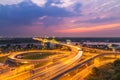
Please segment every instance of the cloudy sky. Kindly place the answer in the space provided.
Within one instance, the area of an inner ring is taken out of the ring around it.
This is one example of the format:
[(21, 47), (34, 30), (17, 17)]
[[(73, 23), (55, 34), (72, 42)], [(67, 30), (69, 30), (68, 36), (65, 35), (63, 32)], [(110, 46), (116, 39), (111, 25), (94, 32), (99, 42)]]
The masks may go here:
[(120, 37), (120, 0), (0, 0), (0, 36), (19, 36), (23, 37), (26, 36), (32, 37), (33, 36), (45, 36), (43, 35), (52, 36), (60, 36), (79, 37)]

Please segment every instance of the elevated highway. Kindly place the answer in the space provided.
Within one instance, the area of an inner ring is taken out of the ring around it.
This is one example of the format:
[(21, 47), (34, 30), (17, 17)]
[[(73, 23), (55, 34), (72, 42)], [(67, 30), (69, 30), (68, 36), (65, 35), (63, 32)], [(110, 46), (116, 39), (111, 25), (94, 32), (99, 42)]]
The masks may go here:
[[(64, 76), (66, 76), (66, 73), (68, 75), (73, 72), (74, 72), (75, 70), (76, 74), (77, 75), (71, 76), (69, 80), (84, 80), (84, 79), (87, 75), (86, 74), (90, 74), (89, 73), (92, 68), (92, 67), (97, 66), (104, 65), (106, 63), (114, 61), (116, 59), (120, 58), (120, 53), (114, 54), (116, 53), (101, 53), (103, 54), (99, 54), (93, 57), (89, 58), (89, 59), (82, 62), (78, 63), (78, 65), (77, 65), (72, 68), (68, 70), (63, 73), (60, 74), (53, 78), (51, 79), (54, 80), (67, 80), (69, 79), (64, 79)], [(100, 64), (99, 65), (100, 61), (99, 59), (102, 57), (111, 57), (112, 59), (104, 61), (102, 62), (104, 63)], [(86, 71), (84, 72), (84, 69), (89, 69), (89, 72)], [(81, 71), (79, 71), (80, 68)], [(82, 74), (80, 73), (85, 73), (83, 74)]]
[[(62, 73), (76, 65), (81, 58), (83, 53), (83, 51), (78, 47), (66, 44), (57, 42), (53, 42), (48, 40), (47, 42), (51, 42), (57, 44), (63, 45), (71, 48), (72, 49), (72, 53), (74, 53), (68, 57), (66, 57), (66, 59), (61, 60), (61, 63), (59, 64), (54, 65), (46, 70), (47, 71), (41, 72), (40, 72), (27, 79), (28, 80), (34, 80), (32, 79), (41, 80), (49, 80), (56, 76), (57, 75)], [(36, 38), (33, 39), (35, 40), (42, 41), (42, 39)], [(49, 73), (51, 74), (48, 74)]]
[[(18, 76), (21, 77), (25, 75), (26, 75), (24, 79), (24, 77), (21, 79), (19, 80), (24, 80), (22, 79), (27, 80), (31, 80), (35, 79), (42, 80), (49, 80), (56, 76), (57, 73), (57, 75), (67, 70), (76, 65), (81, 58), (83, 54), (83, 51), (78, 47), (62, 43), (61, 43), (54, 41), (47, 40), (47, 42), (51, 42), (57, 44), (63, 45), (71, 48), (72, 50), (72, 54), (71, 54), (65, 58), (60, 59), (58, 62), (52, 63), (54, 64), (50, 66), (45, 69), (37, 68), (36, 70), (35, 68), (31, 70), (34, 70), (34, 75), (33, 73), (31, 77), (30, 75), (31, 75), (29, 71), (21, 73), (21, 74), (13, 76), (13, 77), (6, 78), (5, 80), (9, 79), (10, 80), (15, 80)], [(8, 57), (14, 60), (17, 62), (21, 62), (25, 63), (24, 62), (26, 63), (26, 60), (20, 60), (15, 58), (16, 54), (15, 56), (14, 54)], [(33, 39), (35, 40), (42, 41), (42, 39), (36, 38)], [(17, 54), (21, 54), (23, 53), (19, 53)], [(32, 61), (27, 61), (30, 62)]]
[[(12, 54), (8, 56), (8, 59), (13, 62), (20, 63), (32, 63), (45, 62), (50, 61), (56, 59), (63, 58), (69, 55), (67, 54), (62, 54), (66, 52), (65, 51), (61, 51), (51, 50), (31, 50), (29, 51), (18, 52), (12, 53)], [(49, 58), (49, 57), (42, 59), (32, 60), (34, 59), (20, 59), (16, 57), (23, 54), (34, 53), (35, 52), (39, 53), (43, 53), (43, 54), (47, 52), (52, 53), (54, 53), (54, 55)], [(59, 53), (61, 54), (58, 54)]]

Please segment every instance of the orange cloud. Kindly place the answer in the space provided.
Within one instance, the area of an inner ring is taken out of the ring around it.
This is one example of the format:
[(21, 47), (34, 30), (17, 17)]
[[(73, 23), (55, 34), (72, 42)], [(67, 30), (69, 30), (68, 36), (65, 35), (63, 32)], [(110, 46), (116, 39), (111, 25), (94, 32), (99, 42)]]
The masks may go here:
[(105, 30), (119, 27), (120, 25), (120, 24), (111, 24), (107, 25), (103, 25), (91, 27), (86, 27), (76, 28), (63, 30), (58, 30), (58, 32), (65, 33), (74, 33), (83, 32), (96, 31)]

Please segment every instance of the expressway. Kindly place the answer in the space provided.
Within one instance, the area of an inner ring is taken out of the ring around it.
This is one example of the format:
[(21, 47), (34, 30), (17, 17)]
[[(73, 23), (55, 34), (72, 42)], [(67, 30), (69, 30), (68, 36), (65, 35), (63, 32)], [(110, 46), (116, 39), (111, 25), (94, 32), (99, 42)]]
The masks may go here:
[[(83, 59), (85, 60), (82, 60), (84, 56), (83, 53), (83, 52), (80, 47), (75, 46), (62, 43), (50, 40), (44, 40), (40, 38), (32, 38), (35, 40), (45, 42), (49, 42), (62, 45), (66, 46), (71, 48), (72, 52), (71, 50), (71, 54), (65, 56), (65, 57), (57, 59), (59, 60), (54, 59), (56, 58), (55, 55), (51, 61), (48, 57), (48, 59), (34, 60), (30, 60), (22, 59), (24, 60), (16, 58), (16, 56), (21, 54), (30, 52), (34, 52), (35, 51), (31, 51), (21, 52), (23, 53), (19, 52), (17, 54), (15, 53), (9, 56), (9, 58), (16, 61), (17, 62), (26, 63), (30, 63), (39, 62), (46, 61), (50, 62), (50, 65), (42, 66), (44, 67), (33, 68), (32, 71), (35, 71), (33, 72), (32, 73), (30, 69), (30, 71), (23, 72), (19, 74), (17, 74), (11, 77), (11, 76), (7, 78), (4, 78), (4, 80), (17, 80), (17, 79), (22, 77), (23, 78), (18, 80), (51, 80), (49, 79), (56, 80), (60, 78), (60, 77), (65, 75), (72, 71), (73, 71), (89, 63), (93, 60), (99, 57), (107, 55), (107, 56), (112, 55), (113, 55), (113, 52), (107, 51), (101, 51), (97, 50), (97, 52), (101, 52), (101, 54), (92, 54), (92, 56), (88, 56), (90, 57)], [(77, 79), (78, 77), (79, 74), (79, 77), (81, 73), (83, 74), (85, 72), (83, 68), (83, 72), (79, 73), (78, 75), (71, 77), (71, 80)], [(92, 65), (87, 68), (86, 69), (90, 68), (89, 70), (95, 65)], [(105, 52), (104, 54), (102, 53)], [(65, 79), (60, 79), (63, 80)], [(86, 47), (85, 49), (87, 49)], [(109, 54), (110, 53), (112, 54)]]
[[(49, 40), (46, 42), (51, 42), (57, 44), (63, 45), (71, 48), (72, 50), (71, 54), (68, 56), (64, 58), (62, 58), (57, 61), (53, 62), (54, 63), (49, 66), (46, 66), (43, 68), (40, 67), (36, 69), (36, 68), (31, 69), (34, 71), (34, 74), (32, 74), (28, 71), (18, 74), (12, 76), (7, 78), (4, 78), (4, 80), (17, 80), (17, 79), (22, 77), (23, 78), (18, 80), (31, 80), (35, 79), (42, 80), (47, 80), (51, 79), (57, 75), (61, 73), (62, 73), (68, 69), (69, 69), (76, 65), (81, 58), (83, 54), (83, 50), (82, 52), (81, 49), (78, 47), (62, 43), (50, 41)], [(16, 60), (17, 63), (17, 61), (19, 62), (23, 62), (21, 61), (20, 60), (15, 58), (16, 54), (11, 54), (13, 55), (8, 57)], [(36, 40), (40, 41), (42, 40), (38, 38), (34, 38), (34, 40)], [(20, 54), (22, 53), (17, 53)], [(49, 73), (51, 74), (48, 74)]]
[[(116, 59), (119, 58), (120, 58), (120, 53), (117, 54), (113, 53), (101, 53), (103, 54), (99, 54), (93, 57), (89, 58), (89, 59), (82, 62), (81, 62), (77, 65), (65, 72), (60, 75), (58, 75), (51, 80), (84, 80), (85, 77), (89, 74), (93, 67), (96, 67), (94, 66), (98, 67), (107, 63), (112, 62)], [(101, 64), (99, 64), (100, 62), (99, 60), (99, 63), (89, 64), (91, 62), (96, 59), (101, 57), (105, 57), (105, 56), (109, 57), (108, 56), (113, 58), (114, 59), (106, 60), (101, 61)], [(69, 74), (73, 72), (75, 72), (77, 73), (71, 76)], [(64, 78), (66, 77), (66, 74), (68, 78)]]
[(2, 57), (10, 55), (10, 54), (11, 53), (7, 54), (0, 53), (0, 57)]
[[(61, 54), (63, 53), (69, 53), (64, 51), (60, 51), (56, 50), (58, 51), (54, 50), (31, 50), (29, 51), (18, 52), (12, 53), (12, 54), (8, 56), (9, 60), (14, 61), (12, 62), (23, 63), (33, 63), (44, 62), (51, 61), (51, 60), (59, 58), (68, 56), (70, 54)], [(31, 60), (33, 59), (20, 59), (16, 57), (22, 54), (33, 53), (35, 52), (40, 53), (44, 53), (48, 52), (51, 53), (56, 53), (50, 57), (47, 57), (43, 59)], [(60, 54), (58, 54), (59, 52)]]
[[(85, 61), (81, 62), (79, 62), (81, 60), (81, 56), (83, 55), (83, 52), (80, 50), (81, 49), (75, 46), (65, 44), (56, 42), (55, 43), (67, 46), (71, 48), (72, 48), (72, 53), (73, 53), (71, 57), (67, 57), (69, 58), (63, 60), (62, 63), (60, 63), (56, 65), (54, 65), (50, 67), (43, 71), (37, 71), (39, 72), (33, 75), (29, 78), (26, 80), (34, 80), (32, 79), (39, 80), (51, 80), (49, 79), (55, 80), (59, 77), (61, 77), (61, 74), (66, 74), (64, 73), (69, 72), (69, 69), (71, 72), (72, 69), (76, 69), (75, 68), (80, 66), (80, 65), (84, 65), (88, 63), (92, 60), (100, 56), (104, 56), (104, 54), (97, 54), (97, 55), (93, 57), (89, 57), (91, 58), (87, 60), (85, 58)], [(41, 41), (43, 39), (35, 38), (35, 40)], [(107, 52), (109, 51), (105, 51), (108, 56), (108, 53)], [(50, 42), (52, 41), (47, 41)], [(79, 63), (78, 65), (78, 61)], [(49, 73), (51, 74), (48, 74)]]
[[(75, 70), (80, 68), (82, 66), (86, 66), (86, 65), (89, 67), (87, 67), (81, 71), (77, 74), (73, 76), (69, 76), (71, 77), (71, 80), (77, 79), (79, 80), (83, 80), (83, 79), (87, 74), (83, 76), (83, 74), (87, 73), (88, 72), (89, 74), (89, 70), (93, 69), (91, 68), (97, 65), (94, 64), (89, 66), (89, 65), (88, 64), (95, 59), (97, 59), (99, 57), (104, 56), (115, 55), (113, 52), (108, 51), (104, 51), (100, 50), (102, 51), (97, 50), (97, 52), (101, 52), (101, 54), (93, 54), (87, 58), (83, 60), (82, 60), (84, 56), (83, 53), (83, 52), (79, 47), (58, 42), (49, 40), (44, 40), (40, 38), (32, 38), (35, 40), (45, 42), (49, 42), (62, 45), (69, 47), (72, 49), (71, 53), (73, 53), (64, 57), (65, 58), (60, 58), (60, 59), (56, 61), (55, 59), (51, 61), (51, 60), (49, 61), (53, 63), (52, 64), (45, 66), (37, 68), (34, 68), (31, 70), (35, 72), (31, 73), (30, 71), (23, 72), (19, 74), (17, 74), (11, 77), (3, 79), (6, 80), (17, 80), (19, 77), (19, 80), (56, 80), (60, 79), (61, 80), (66, 80), (68, 79), (64, 79), (64, 75), (69, 74), (69, 72), (71, 72)], [(10, 55), (9, 58), (17, 60), (15, 61), (17, 62), (21, 62), (25, 63), (28, 62), (26, 63), (30, 62), (28, 63), (34, 62), (32, 63), (36, 62), (33, 60), (22, 60), (16, 59), (15, 55), (16, 57), (18, 54), (22, 54), (27, 52), (22, 52), (24, 53), (18, 53), (17, 55), (15, 54)], [(41, 60), (36, 61), (38, 62), (43, 61)], [(118, 55), (120, 54), (115, 54)], [(85, 49), (87, 49), (86, 47)], [(46, 60), (45, 58), (44, 60)], [(80, 77), (81, 76), (83, 77)], [(21, 78), (22, 76), (22, 79)]]
[[(19, 80), (59, 80), (57, 79), (64, 80), (70, 80), (70, 79), (71, 78), (71, 80), (85, 80), (83, 79), (89, 74), (91, 69), (95, 66), (97, 65), (95, 64), (89, 65), (89, 63), (98, 58), (103, 56), (110, 57), (108, 56), (114, 57), (115, 53), (114, 53), (110, 51), (96, 50), (98, 53), (94, 53), (91, 55), (89, 56), (87, 53), (88, 58), (83, 59), (83, 58), (85, 54), (83, 54), (83, 51), (79, 47), (58, 42), (49, 40), (44, 40), (40, 38), (32, 38), (35, 40), (45, 42), (49, 42), (62, 45), (66, 46), (71, 48), (71, 54), (67, 55), (56, 60), (56, 56), (55, 56), (50, 60), (49, 58), (45, 59), (37, 60), (31, 60), (19, 59), (14, 56), (16, 56), (20, 54), (31, 52), (35, 52), (33, 51), (28, 51), (24, 52), (13, 53), (13, 54), (9, 56), (9, 58), (16, 61), (16, 62), (27, 63), (32, 63), (46, 61), (51, 62), (47, 64), (49, 65), (47, 65), (42, 67), (34, 68), (32, 70), (23, 72), (19, 74), (14, 75), (6, 78), (3, 79), (5, 80), (18, 80), (19, 77)], [(68, 79), (64, 79), (65, 77), (63, 76), (68, 75), (69, 77), (69, 72), (70, 73), (74, 71), (78, 71), (76, 70), (82, 67), (83, 66), (85, 66), (85, 68), (81, 68), (83, 69), (77, 74), (72, 76)], [(106, 63), (108, 62), (103, 62), (101, 65), (105, 64)], [(94, 50), (90, 48), (89, 48), (89, 50)], [(107, 61), (110, 62), (114, 60), (112, 60)], [(87, 49), (88, 51), (88, 48), (84, 48)], [(115, 54), (118, 55), (120, 54)]]
[[(76, 65), (82, 56), (83, 52), (82, 50), (81, 52), (81, 49), (75, 46), (70, 45), (56, 42), (52, 42), (55, 43), (67, 46), (71, 48), (72, 49), (72, 53), (74, 53), (68, 57), (67, 58), (62, 60), (63, 61), (60, 60), (61, 63), (59, 64), (57, 64), (49, 68), (43, 72), (40, 72), (27, 79), (28, 80), (34, 80), (32, 79), (41, 80), (49, 80), (56, 76), (57, 75), (66, 71), (66, 70), (71, 68)], [(43, 39), (35, 38), (33, 39), (36, 40), (40, 41)], [(50, 42), (52, 41), (47, 41)], [(49, 73), (51, 74), (48, 74)]]
[[(81, 57), (81, 53), (82, 53), (81, 51), (78, 55), (71, 59), (63, 61), (63, 63), (58, 64), (51, 67), (46, 70), (47, 71), (40, 72), (27, 80), (31, 80), (34, 79), (43, 80), (49, 80), (53, 77), (61, 73), (74, 66), (76, 65), (73, 65), (78, 63), (76, 61)], [(49, 74), (48, 75), (48, 73), (49, 73)]]
[[(93, 64), (87, 67), (81, 71), (76, 74), (77, 75), (71, 76), (72, 77), (68, 80), (84, 80), (85, 78), (86, 76), (87, 78), (87, 74), (88, 76), (91, 72), (92, 68), (97, 67), (99, 67), (106, 64), (114, 61), (116, 59), (110, 59), (112, 60), (102, 61), (101, 61), (99, 65), (97, 64), (98, 65), (94, 64)], [(62, 80), (64, 80), (63, 78)], [(67, 80), (66, 78), (65, 80)]]
[[(43, 61), (49, 61), (51, 59), (29, 60), (29, 59), (19, 59), (19, 58), (15, 57), (21, 54), (25, 54), (25, 53), (31, 53), (31, 52), (51, 52), (51, 50), (45, 50), (45, 51), (41, 51), (41, 50), (36, 51), (36, 50), (34, 51), (34, 50), (31, 50), (32, 51), (16, 52), (11, 54), (11, 55), (8, 56), (9, 59), (14, 62), (19, 62), (19, 63), (34, 63), (34, 62), (43, 62)], [(80, 50), (80, 48), (71, 45), (68, 45), (63, 43), (59, 43), (60, 42), (52, 41), (52, 40), (50, 41), (50, 40), (45, 40), (45, 41), (40, 38), (33, 38), (34, 40), (37, 40), (37, 41), (42, 41), (42, 42), (50, 42), (55, 44), (60, 44), (61, 45), (67, 46), (69, 47), (72, 48), (72, 52), (74, 53), (72, 54), (70, 56), (69, 55), (62, 55), (64, 58), (65, 56), (73, 57), (74, 56), (77, 55), (78, 50)], [(63, 53), (63, 51), (61, 51), (61, 52), (59, 51), (60, 53)], [(57, 52), (53, 50), (53, 52)], [(58, 52), (58, 51), (57, 51)], [(55, 58), (55, 57), (54, 58)]]
[[(20, 62), (18, 63), (23, 63), (27, 65), (22, 67), (16, 68), (14, 68), (16, 69), (5, 74), (2, 74), (0, 78), (0, 79), (1, 80), (1, 78), (5, 78), (3, 79), (6, 80), (12, 78), (11, 80), (16, 78), (13, 77), (23, 76), (25, 75), (29, 75), (24, 78), (26, 78), (30, 77), (29, 74), (31, 72), (27, 71), (24, 70), (30, 70), (30, 68), (33, 69), (34, 68), (34, 64), (37, 64), (43, 62), (41, 63), (45, 63), (45, 65), (44, 66), (39, 68), (40, 69), (35, 69), (36, 73), (40, 71), (42, 71), (42, 69), (46, 69), (46, 67), (50, 66), (48, 67), (53, 66), (51, 64), (55, 61), (57, 61), (62, 58), (65, 58), (71, 54), (71, 53), (67, 51), (68, 52), (64, 51), (57, 51), (56, 53), (56, 50), (29, 50), (31, 51), (17, 52), (13, 53), (9, 56), (10, 60), (12, 60), (17, 63)], [(49, 57), (47, 57), (43, 59), (34, 60), (24, 59), (19, 59), (14, 56), (16, 56), (20, 54), (26, 53), (24, 54), (30, 53), (31, 52), (44, 52), (42, 53), (47, 52), (55, 53), (55, 54)], [(20, 74), (15, 74), (17, 73), (22, 73)], [(12, 76), (15, 75), (17, 76)], [(61, 54), (58, 54), (59, 53)], [(66, 54), (63, 54), (64, 53)]]

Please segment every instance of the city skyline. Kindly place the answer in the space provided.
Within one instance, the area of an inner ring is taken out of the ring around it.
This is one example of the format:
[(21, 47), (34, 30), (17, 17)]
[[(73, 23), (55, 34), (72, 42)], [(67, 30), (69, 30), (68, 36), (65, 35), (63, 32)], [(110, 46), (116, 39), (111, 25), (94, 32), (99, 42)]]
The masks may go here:
[(41, 36), (46, 35), (51, 36), (76, 37), (120, 37), (120, 22), (120, 15), (119, 17), (120, 11), (119, 12), (120, 6), (120, 1), (118, 0), (93, 0), (88, 0), (90, 1), (84, 0), (74, 0), (76, 1), (68, 0), (1, 0), (0, 3), (0, 36), (19, 36), (23, 37), (30, 36), (30, 37), (35, 36)]

